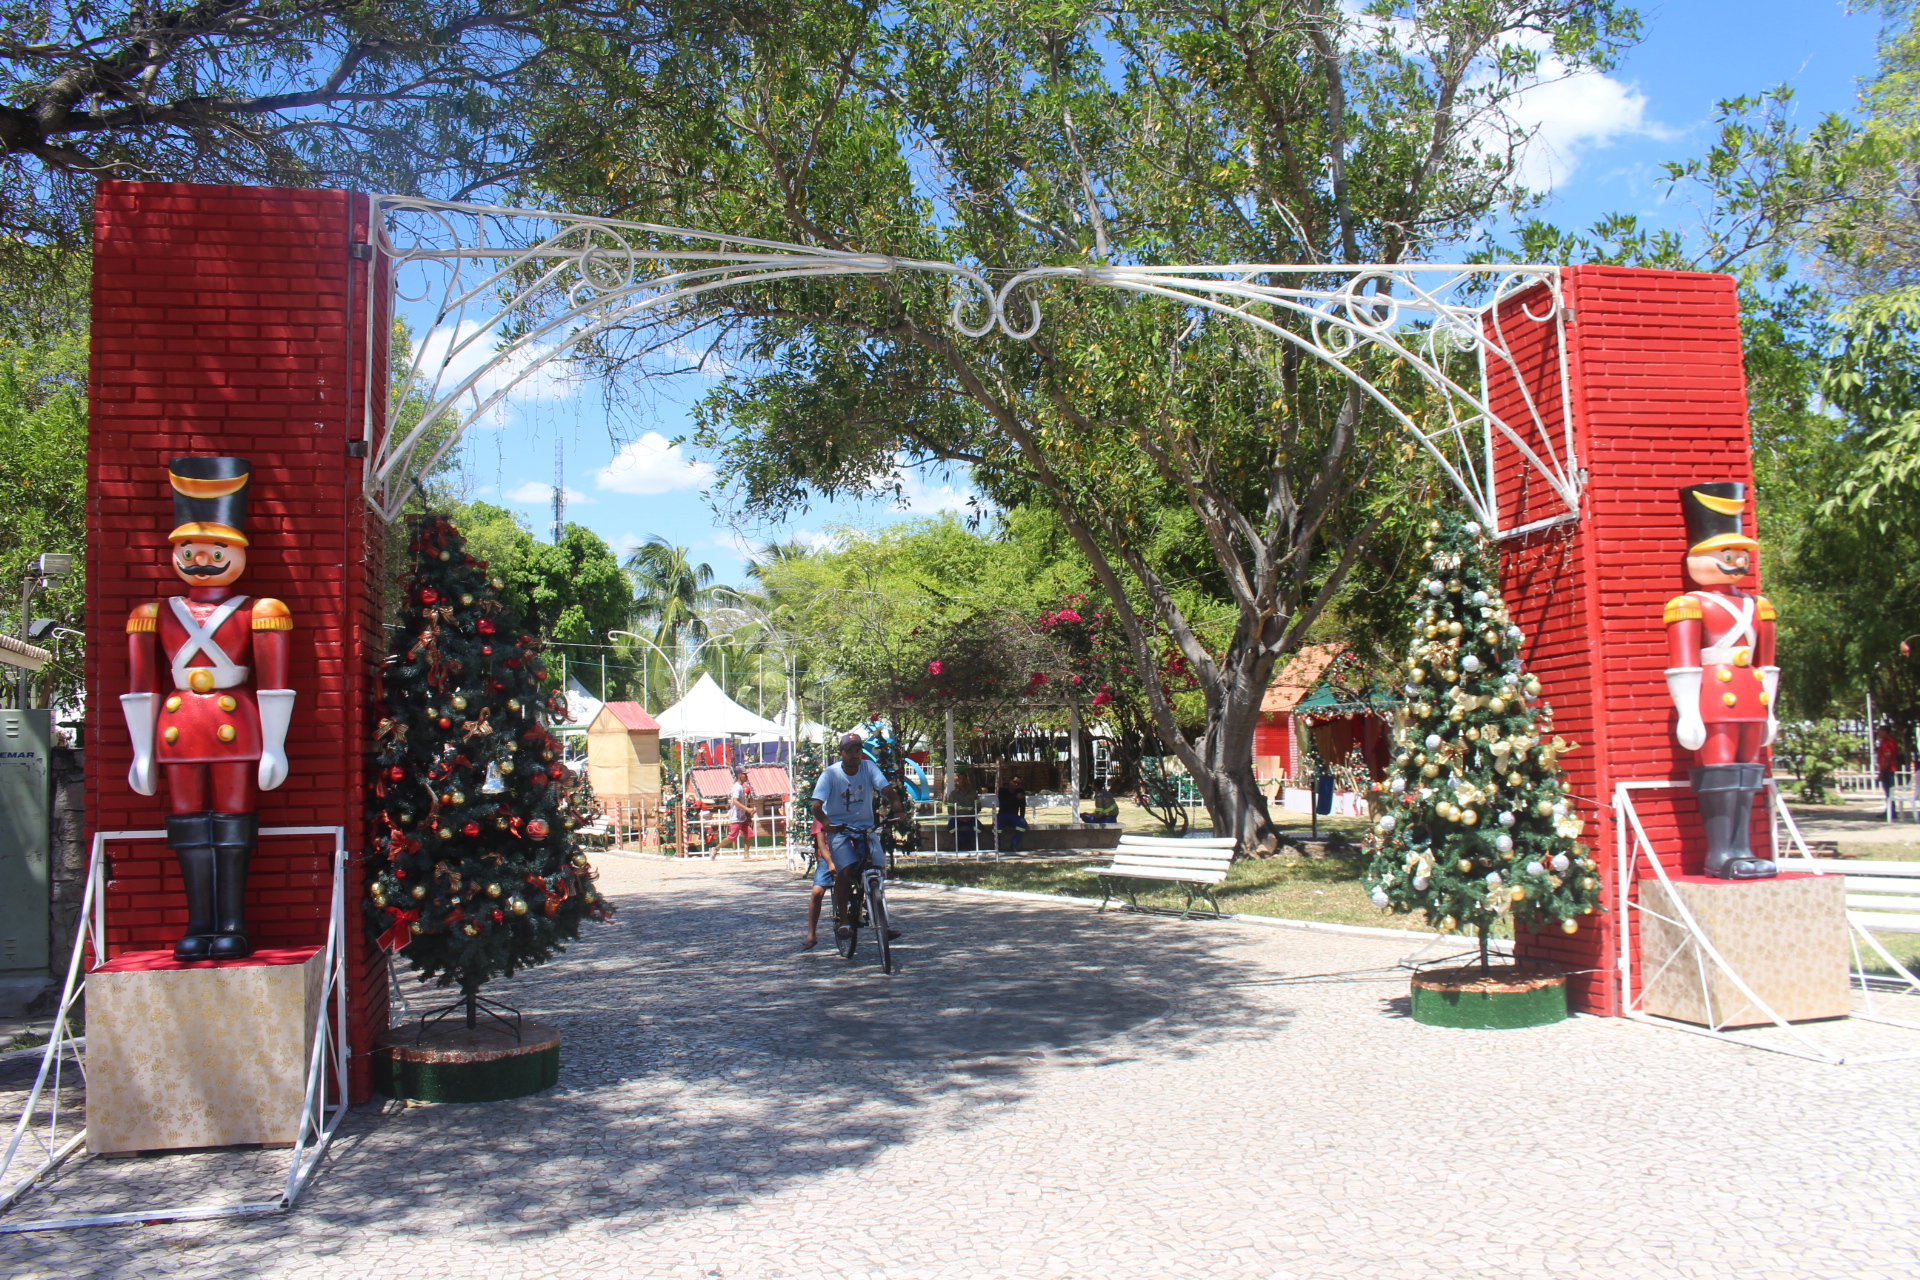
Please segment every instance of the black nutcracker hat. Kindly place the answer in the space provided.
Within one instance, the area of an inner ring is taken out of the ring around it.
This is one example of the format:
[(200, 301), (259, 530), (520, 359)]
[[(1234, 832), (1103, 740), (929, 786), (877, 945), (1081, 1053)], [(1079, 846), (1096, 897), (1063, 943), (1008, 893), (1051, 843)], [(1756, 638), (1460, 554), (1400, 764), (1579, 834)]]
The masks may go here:
[(1699, 554), (1730, 547), (1758, 550), (1758, 543), (1743, 532), (1743, 516), (1746, 505), (1744, 484), (1737, 482), (1712, 482), (1689, 486), (1679, 491), (1690, 554)]
[(202, 539), (221, 539), (247, 546), (246, 529), (251, 466), (248, 460), (235, 457), (197, 456), (172, 458), (169, 463), (169, 479), (172, 486), (176, 526), (168, 537), (173, 543)]

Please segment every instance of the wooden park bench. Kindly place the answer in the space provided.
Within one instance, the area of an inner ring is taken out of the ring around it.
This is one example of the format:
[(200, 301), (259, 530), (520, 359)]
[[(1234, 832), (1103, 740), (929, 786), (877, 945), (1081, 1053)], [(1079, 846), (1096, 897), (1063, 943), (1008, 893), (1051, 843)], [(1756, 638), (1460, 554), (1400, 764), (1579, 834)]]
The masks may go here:
[(1224, 916), (1212, 889), (1227, 878), (1236, 842), (1230, 838), (1183, 839), (1122, 835), (1112, 864), (1092, 869), (1103, 883), (1102, 913), (1112, 899), (1124, 896), (1132, 910), (1142, 910), (1135, 895), (1139, 881), (1155, 881), (1180, 884), (1187, 898), (1180, 918), (1187, 919), (1198, 894), (1210, 902), (1215, 916)]
[(1877, 932), (1912, 934), (1920, 933), (1920, 862), (1856, 860), (1842, 868), (1813, 863), (1801, 858), (1782, 858), (1776, 864), (1782, 872), (1804, 871), (1843, 876), (1845, 881), (1845, 901), (1850, 924)]

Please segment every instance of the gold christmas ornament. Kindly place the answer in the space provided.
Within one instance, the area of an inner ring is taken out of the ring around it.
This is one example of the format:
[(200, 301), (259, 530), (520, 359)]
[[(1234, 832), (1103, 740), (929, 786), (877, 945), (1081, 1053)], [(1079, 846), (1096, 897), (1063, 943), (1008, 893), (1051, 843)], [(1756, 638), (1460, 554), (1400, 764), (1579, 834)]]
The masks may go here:
[(465, 935), (471, 937), (477, 935), (478, 931), (477, 927), (471, 923), (466, 923), (462, 925), (462, 930)]
[(451, 841), (454, 837), (453, 831), (449, 828), (442, 828), (439, 832), (439, 838), (443, 841)]
[(426, 896), (427, 891), (424, 885), (414, 885), (410, 892), (412, 897), (417, 900), (422, 899)]
[(1439, 931), (1444, 934), (1453, 932), (1457, 926), (1457, 921), (1452, 915), (1444, 916), (1439, 925)]
[(1498, 715), (1504, 713), (1506, 709), (1506, 704), (1504, 700), (1498, 697), (1493, 697), (1488, 704), (1488, 710), (1494, 714)]
[(502, 886), (497, 883), (489, 883), (486, 888), (487, 896), (498, 899), (502, 894)]
[(461, 605), (466, 606), (471, 606), (474, 602), (474, 597), (470, 594), (463, 592), (459, 598)]
[(1570, 935), (1577, 934), (1579, 927), (1578, 921), (1574, 919), (1566, 919), (1561, 922), (1561, 928), (1564, 933)]
[(468, 705), (468, 701), (464, 696), (456, 695), (451, 699), (451, 704), (455, 710), (464, 711)]
[(1462, 814), (1460, 820), (1463, 824), (1470, 827), (1476, 825), (1479, 819), (1479, 815), (1477, 811), (1472, 809), (1467, 809)]
[(511, 900), (510, 907), (513, 914), (521, 916), (527, 915), (528, 907), (527, 903), (522, 899), (517, 897)]
[(1509, 897), (1511, 901), (1516, 902), (1524, 901), (1527, 897), (1527, 891), (1524, 886), (1515, 885), (1510, 891)]
[(1457, 871), (1463, 875), (1470, 873), (1473, 869), (1473, 865), (1471, 861), (1463, 858), (1459, 860), (1456, 866)]

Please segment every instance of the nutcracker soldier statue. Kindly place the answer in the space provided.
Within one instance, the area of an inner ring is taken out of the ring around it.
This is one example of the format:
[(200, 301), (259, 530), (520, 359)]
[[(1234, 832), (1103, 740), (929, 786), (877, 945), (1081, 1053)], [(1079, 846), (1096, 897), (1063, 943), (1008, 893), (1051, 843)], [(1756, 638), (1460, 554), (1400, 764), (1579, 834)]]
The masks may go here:
[(186, 595), (138, 605), (127, 620), (131, 691), (120, 699), (135, 751), (128, 784), (141, 795), (155, 795), (162, 775), (168, 791), (167, 839), (180, 865), (188, 903), (188, 927), (173, 951), (179, 961), (234, 959), (251, 955), (244, 916), (244, 895), (249, 859), (257, 840), (257, 790), (273, 790), (289, 775), (284, 745), (295, 698), (288, 680), (291, 616), (281, 600), (249, 598), (232, 590), (247, 565), (247, 515), (250, 463), (234, 457), (180, 457), (169, 462), (176, 526), (171, 533), (171, 566), (188, 588)]
[(1745, 485), (1731, 482), (1696, 484), (1680, 491), (1688, 541), (1687, 575), (1696, 588), (1669, 601), (1664, 612), (1671, 664), (1664, 675), (1679, 717), (1675, 734), (1681, 746), (1695, 752), (1698, 763), (1690, 772), (1707, 840), (1706, 874), (1727, 879), (1759, 879), (1777, 875), (1775, 863), (1752, 852), (1749, 841), (1753, 797), (1764, 781), (1769, 746), (1777, 730), (1775, 703), (1779, 672), (1775, 660), (1775, 610), (1763, 596), (1741, 591), (1733, 584), (1750, 573), (1757, 542), (1742, 532)]

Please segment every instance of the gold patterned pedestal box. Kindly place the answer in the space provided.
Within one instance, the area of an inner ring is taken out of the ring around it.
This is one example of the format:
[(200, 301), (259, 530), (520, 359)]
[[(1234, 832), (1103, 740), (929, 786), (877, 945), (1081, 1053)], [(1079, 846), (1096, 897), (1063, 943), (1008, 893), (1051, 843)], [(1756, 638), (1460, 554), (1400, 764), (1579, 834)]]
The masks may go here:
[[(1843, 877), (1794, 872), (1766, 880), (1734, 881), (1704, 876), (1673, 876), (1672, 887), (1714, 947), (1751, 991), (1788, 1022), (1847, 1016), (1850, 1011), (1850, 951)], [(1682, 923), (1666, 887), (1657, 878), (1640, 881), (1641, 971), (1644, 980), (1642, 1009), (1649, 1014), (1720, 1028), (1772, 1023), (1697, 946)]]
[(249, 1144), (290, 1144), (295, 1140), (315, 1024), (323, 996), (324, 956), (318, 948), (260, 950), (246, 960), (180, 964), (167, 951), (122, 955), (87, 976), (86, 1129), (89, 1152), (107, 1153)]

